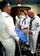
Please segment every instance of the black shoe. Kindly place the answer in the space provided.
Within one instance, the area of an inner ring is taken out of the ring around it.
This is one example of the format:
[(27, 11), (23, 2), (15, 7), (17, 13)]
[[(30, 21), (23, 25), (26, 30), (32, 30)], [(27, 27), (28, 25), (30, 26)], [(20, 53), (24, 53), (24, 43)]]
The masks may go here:
[(35, 52), (34, 54), (31, 54), (31, 56), (37, 56)]

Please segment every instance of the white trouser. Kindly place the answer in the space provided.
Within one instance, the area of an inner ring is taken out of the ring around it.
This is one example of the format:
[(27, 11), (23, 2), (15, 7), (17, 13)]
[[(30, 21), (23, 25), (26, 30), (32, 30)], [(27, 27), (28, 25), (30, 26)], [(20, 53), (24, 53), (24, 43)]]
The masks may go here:
[(29, 43), (31, 44), (30, 45), (31, 53), (35, 53), (36, 49), (37, 40), (38, 36), (38, 31), (33, 31), (32, 39), (29, 41), (33, 41)]
[(3, 45), (6, 49), (7, 53), (6, 51), (7, 55), (8, 56), (14, 56), (15, 52), (15, 41), (13, 39), (9, 38), (7, 39), (1, 39), (1, 41)]

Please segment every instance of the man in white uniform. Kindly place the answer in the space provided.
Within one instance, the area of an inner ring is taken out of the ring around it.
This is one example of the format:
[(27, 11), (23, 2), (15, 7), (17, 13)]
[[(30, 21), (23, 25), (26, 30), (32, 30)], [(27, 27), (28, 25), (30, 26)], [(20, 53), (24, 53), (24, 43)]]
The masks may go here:
[[(33, 55), (36, 51), (36, 48), (37, 40), (40, 29), (40, 18), (38, 16), (34, 15), (35, 14), (31, 11), (28, 11), (28, 14), (31, 19), (32, 19), (32, 23), (31, 27), (30, 31), (31, 29), (30, 34), (32, 31), (32, 37), (29, 37), (33, 39), (29, 41), (33, 41), (30, 43), (31, 52)], [(31, 44), (32, 42), (32, 46)]]
[[(27, 9), (26, 11), (25, 9), (26, 12), (23, 11), (20, 11), (20, 13), (19, 17), (16, 16), (17, 23), (21, 26), (21, 30), (27, 35), (27, 42), (28, 40), (27, 44), (29, 44), (29, 36), (28, 32), (29, 30), (30, 18), (27, 14)], [(26, 13), (26, 16), (25, 14)]]
[[(7, 53), (6, 51), (7, 55), (8, 56), (14, 56), (15, 52), (15, 43), (14, 38), (17, 42), (18, 43), (19, 42), (19, 38), (16, 33), (15, 31), (15, 27), (13, 22), (13, 18), (9, 15), (11, 7), (10, 6), (7, 2), (3, 1), (1, 2), (0, 3), (0, 9), (2, 10), (1, 14), (2, 18), (2, 22), (3, 22), (2, 24), (1, 21), (0, 22), (1, 23), (0, 26), (0, 34), (1, 40), (0, 41), (1, 41), (3, 45), (6, 49)], [(0, 19), (1, 19), (1, 18), (0, 17)]]

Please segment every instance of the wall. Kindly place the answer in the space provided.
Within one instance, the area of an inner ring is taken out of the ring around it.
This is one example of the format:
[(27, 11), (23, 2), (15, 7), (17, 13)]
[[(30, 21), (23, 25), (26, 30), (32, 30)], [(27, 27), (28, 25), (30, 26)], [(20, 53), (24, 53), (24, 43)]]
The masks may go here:
[(36, 14), (40, 13), (40, 5), (36, 4), (28, 4), (23, 6), (27, 6), (31, 7), (31, 10)]

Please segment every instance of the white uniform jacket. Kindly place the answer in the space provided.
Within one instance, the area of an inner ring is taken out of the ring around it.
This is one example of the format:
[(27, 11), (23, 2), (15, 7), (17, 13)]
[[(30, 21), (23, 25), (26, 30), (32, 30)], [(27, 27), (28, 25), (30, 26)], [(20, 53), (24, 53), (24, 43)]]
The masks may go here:
[(19, 37), (17, 35), (15, 31), (15, 26), (14, 25), (13, 18), (8, 14), (4, 12), (2, 12), (3, 19), (2, 19), (4, 22), (6, 24), (9, 36), (11, 36), (17, 41), (19, 41)]
[(32, 34), (33, 42), (33, 46), (32, 49), (34, 53), (36, 51), (36, 47), (38, 35), (40, 30), (40, 18), (39, 17), (35, 15), (34, 18), (35, 18), (32, 22), (32, 28), (31, 28), (33, 35)]
[(23, 16), (21, 15), (19, 19), (17, 15), (16, 18), (17, 22), (16, 20), (17, 24), (20, 24), (21, 28), (22, 29), (28, 27), (29, 29), (30, 19), (27, 15), (27, 18), (24, 14)]

